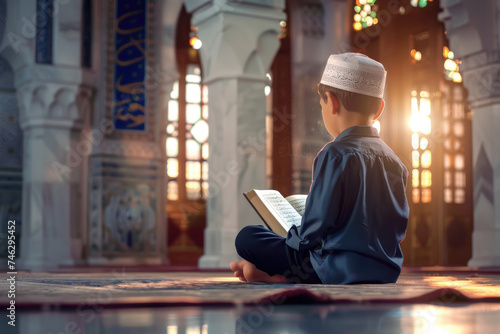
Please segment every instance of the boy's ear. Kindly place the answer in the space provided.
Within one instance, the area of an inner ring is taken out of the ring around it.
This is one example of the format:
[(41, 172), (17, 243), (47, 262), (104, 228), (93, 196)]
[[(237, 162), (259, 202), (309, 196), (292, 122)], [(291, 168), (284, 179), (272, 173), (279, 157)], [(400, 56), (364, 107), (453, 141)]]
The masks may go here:
[(385, 106), (385, 102), (383, 98), (381, 101), (381, 103), (379, 109), (375, 115), (373, 117), (373, 121), (377, 120), (381, 115), (383, 112)]
[[(326, 90), (327, 99), (332, 102), (331, 103), (332, 109), (332, 113), (338, 113), (340, 107), (340, 103), (337, 97), (332, 94), (331, 92), (327, 91)], [(328, 100), (327, 103), (328, 105)]]

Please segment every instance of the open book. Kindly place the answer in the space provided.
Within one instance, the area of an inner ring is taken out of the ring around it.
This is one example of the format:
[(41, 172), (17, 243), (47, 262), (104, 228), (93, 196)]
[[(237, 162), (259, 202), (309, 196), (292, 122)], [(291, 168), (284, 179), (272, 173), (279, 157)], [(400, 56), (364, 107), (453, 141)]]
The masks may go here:
[(286, 237), (288, 231), (292, 225), (300, 225), (303, 213), (304, 213), (307, 195), (292, 195), (285, 198), (277, 190), (252, 190), (244, 193), (244, 195), (262, 219), (268, 228), (272, 230), (279, 235)]

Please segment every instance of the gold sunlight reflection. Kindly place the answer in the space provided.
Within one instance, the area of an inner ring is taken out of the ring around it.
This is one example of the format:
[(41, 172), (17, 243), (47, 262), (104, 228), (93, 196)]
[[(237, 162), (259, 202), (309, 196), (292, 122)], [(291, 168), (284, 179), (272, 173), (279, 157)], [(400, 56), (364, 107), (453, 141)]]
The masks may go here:
[(215, 277), (211, 278), (207, 278), (207, 281), (227, 282), (238, 281), (239, 283), (239, 279), (235, 277)]
[(431, 306), (415, 309), (411, 306), (402, 308), (403, 311), (410, 311), (411, 316), (402, 318), (402, 328), (413, 328), (413, 334), (455, 334), (468, 333), (471, 328), (460, 326), (463, 324), (457, 323), (451, 323), (447, 321), (448, 311), (436, 308), (435, 306)]
[(468, 297), (473, 297), (477, 298), (482, 297), (487, 297), (500, 296), (500, 285), (493, 285), (488, 278), (482, 277), (480, 283), (473, 278), (467, 279), (458, 279), (454, 277), (440, 276), (433, 276), (431, 277), (424, 277), (424, 282), (426, 282), (429, 286), (437, 288), (450, 288), (457, 289)]

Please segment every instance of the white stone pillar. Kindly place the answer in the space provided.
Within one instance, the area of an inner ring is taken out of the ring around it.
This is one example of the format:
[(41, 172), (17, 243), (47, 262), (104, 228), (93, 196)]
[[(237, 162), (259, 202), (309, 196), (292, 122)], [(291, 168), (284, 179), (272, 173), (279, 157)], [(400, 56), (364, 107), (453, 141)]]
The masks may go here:
[(204, 82), (209, 88), (209, 124), (210, 128), (209, 145), (209, 196), (207, 200), (207, 227), (205, 231), (205, 253), (199, 261), (199, 266), (203, 268), (214, 267), (228, 267), (231, 261), (237, 260), (234, 244), (236, 233), (244, 226), (261, 222), (242, 194), (252, 188), (265, 188), (266, 135), (265, 124), (266, 105), (264, 90), (266, 79), (266, 74), (279, 47), (279, 21), (286, 19), (283, 11), (284, 1), (194, 1), (184, 1), (189, 12), (194, 12), (192, 24), (199, 27), (198, 34), (204, 45), (200, 50), (204, 75)]
[[(33, 270), (55, 268), (61, 265), (74, 265), (81, 255), (76, 248), (72, 253), (72, 242), (81, 246), (81, 241), (71, 237), (79, 234), (72, 223), (81, 221), (82, 211), (81, 165), (91, 149), (89, 141), (81, 141), (79, 132), (83, 124), (82, 120), (90, 105), (92, 94), (90, 88), (76, 84), (70, 85), (59, 81), (33, 80), (18, 88), (17, 94), (21, 113), (20, 124), (24, 134), (23, 193), (23, 223), (21, 249), (22, 268)], [(43, 66), (45, 71), (51, 71), (47, 66)], [(77, 71), (71, 71), (73, 75), (77, 75)]]
[[(61, 55), (69, 49), (77, 54), (81, 51), (80, 35), (81, 23), (78, 19), (68, 26), (67, 17), (81, 6), (81, 1), (53, 1), (51, 7), (42, 13), (37, 8), (37, 1), (21, 0), (7, 3), (6, 35), (0, 47), (0, 52), (10, 63), (14, 71), (16, 92), (20, 113), (19, 123), (23, 132), (24, 143), (23, 156), (23, 181), (22, 222), (17, 265), (17, 269), (44, 270), (57, 268), (62, 265), (74, 265), (81, 259), (82, 233), (81, 228), (83, 208), (82, 201), (84, 189), (82, 166), (91, 150), (91, 145), (81, 137), (81, 130), (84, 124), (84, 119), (92, 107), (92, 92), (93, 76), (91, 72), (80, 67), (79, 60), (65, 58)], [(36, 30), (48, 22), (52, 28), (44, 31), (43, 41)], [(37, 51), (44, 53), (44, 57), (37, 57)]]
[(476, 1), (468, 0), (442, 0), (441, 7), (445, 10), (439, 17), (445, 23), (448, 37), (450, 41), (450, 47), (463, 62), (459, 69), (463, 75), (464, 83), (468, 90), (468, 98), (472, 109), (474, 113), (472, 125), (473, 144), (474, 204), (474, 231), (472, 237), (473, 253), (468, 265), (483, 267), (500, 266), (500, 151), (498, 135), (500, 131), (500, 41), (497, 33), (499, 26), (497, 18), (500, 11), (500, 0), (487, 0), (480, 4)]
[(324, 126), (316, 86), (319, 82), (327, 60), (330, 54), (349, 51), (351, 47), (348, 43), (350, 30), (346, 28), (346, 21), (351, 19), (346, 17), (347, 1), (313, 0), (309, 1), (291, 0), (288, 10), (291, 20), (291, 27), (288, 32), (292, 37), (291, 49), (292, 71), (292, 85), (293, 149), (293, 169), (294, 193), (307, 193), (310, 186), (313, 161), (317, 153), (326, 143), (332, 139)]

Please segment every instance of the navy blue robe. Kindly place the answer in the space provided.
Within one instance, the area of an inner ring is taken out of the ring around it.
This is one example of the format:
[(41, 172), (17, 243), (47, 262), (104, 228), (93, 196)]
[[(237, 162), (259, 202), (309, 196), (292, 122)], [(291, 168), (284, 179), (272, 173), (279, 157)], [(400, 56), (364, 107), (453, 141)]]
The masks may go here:
[(294, 226), (289, 230), (286, 240), (287, 245), (300, 252), (308, 250), (313, 267), (322, 282), (326, 284), (372, 283), (394, 283), (400, 275), (403, 259), (400, 243), (404, 238), (408, 220), (409, 210), (405, 192), (408, 174), (407, 169), (397, 156), (380, 138), (376, 129), (370, 126), (354, 126), (343, 131), (333, 142), (329, 143), (318, 153), (313, 166), (313, 180), (301, 224), (298, 228)]

